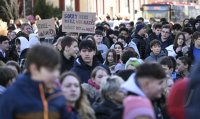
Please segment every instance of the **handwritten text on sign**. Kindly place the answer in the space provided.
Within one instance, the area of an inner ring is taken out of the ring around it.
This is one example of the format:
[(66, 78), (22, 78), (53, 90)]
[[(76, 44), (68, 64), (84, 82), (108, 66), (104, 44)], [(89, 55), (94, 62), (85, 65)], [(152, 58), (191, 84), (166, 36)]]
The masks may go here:
[(70, 32), (87, 33), (94, 33), (95, 31), (95, 19), (96, 13), (92, 13), (76, 12), (63, 12), (62, 21), (62, 31), (65, 32)]
[(42, 38), (55, 36), (56, 33), (55, 28), (55, 24), (53, 19), (47, 19), (43, 20), (39, 20), (37, 24), (38, 30), (38, 34), (39, 38)]

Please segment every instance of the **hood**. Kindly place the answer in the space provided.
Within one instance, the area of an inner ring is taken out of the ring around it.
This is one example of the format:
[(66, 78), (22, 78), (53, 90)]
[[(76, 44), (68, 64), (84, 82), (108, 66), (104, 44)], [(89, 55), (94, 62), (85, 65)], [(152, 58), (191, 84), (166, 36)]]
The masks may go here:
[(159, 55), (155, 55), (152, 51), (150, 54), (151, 57), (155, 57), (159, 58), (164, 56), (168, 56), (167, 55), (164, 51), (161, 50), (161, 53)]
[(38, 35), (33, 33), (29, 35), (29, 46), (30, 48), (34, 46), (35, 45), (41, 44), (40, 43), (40, 42), (38, 38)]
[(145, 97), (147, 96), (144, 94), (144, 93), (139, 87), (136, 83), (135, 74), (134, 72), (125, 83), (121, 85), (121, 89), (128, 92), (134, 93), (140, 96)]
[(29, 48), (29, 41), (24, 37), (18, 37), (18, 39), (19, 39), (21, 44), (20, 47), (20, 53), (25, 49)]

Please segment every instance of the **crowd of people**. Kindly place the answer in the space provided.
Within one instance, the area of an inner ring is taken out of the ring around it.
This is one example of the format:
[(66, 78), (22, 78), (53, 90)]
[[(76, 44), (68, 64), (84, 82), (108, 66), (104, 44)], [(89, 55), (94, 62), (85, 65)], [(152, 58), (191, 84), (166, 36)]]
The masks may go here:
[(27, 17), (28, 23), (23, 23), (19, 20), (10, 22), (5, 30), (7, 34), (0, 35), (0, 119), (99, 119), (193, 119), (200, 118), (199, 94), (200, 90), (199, 70), (200, 66), (200, 15), (195, 19), (184, 19), (182, 23), (172, 23), (163, 18), (158, 21), (151, 17), (149, 25), (144, 23), (144, 19), (140, 17), (135, 24), (132, 20), (127, 24), (121, 24), (112, 29), (109, 24), (105, 21), (96, 24), (95, 34), (75, 33), (68, 33), (62, 32), (62, 24), (55, 18), (56, 35), (49, 38), (39, 38), (37, 33), (38, 31), (36, 23), (41, 18), (37, 15), (36, 17), (31, 16)]

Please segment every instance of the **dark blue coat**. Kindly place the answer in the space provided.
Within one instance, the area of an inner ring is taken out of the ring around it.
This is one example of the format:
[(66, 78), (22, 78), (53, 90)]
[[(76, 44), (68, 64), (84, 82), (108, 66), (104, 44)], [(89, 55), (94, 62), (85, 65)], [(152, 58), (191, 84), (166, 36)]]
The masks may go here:
[(78, 57), (74, 63), (74, 65), (72, 69), (71, 70), (71, 71), (76, 73), (80, 78), (81, 79), (81, 83), (87, 83), (90, 78), (92, 70), (96, 67), (99, 66), (101, 66), (107, 70), (108, 74), (110, 74), (110, 72), (109, 68), (104, 65), (103, 65), (97, 61), (95, 57), (93, 60), (93, 62), (92, 66), (90, 66), (85, 63), (84, 62), (80, 56), (79, 59)]
[(67, 112), (66, 100), (65, 99), (60, 90), (56, 89), (53, 93), (49, 94), (50, 93), (44, 92), (42, 93), (39, 88), (39, 85), (44, 85), (40, 82), (37, 82), (32, 80), (30, 74), (23, 74), (18, 76), (16, 82), (10, 87), (4, 93), (1, 97), (0, 102), (0, 119), (13, 119), (17, 118), (30, 119), (43, 119), (44, 111), (43, 102), (41, 96), (41, 95), (45, 95), (46, 100), (48, 104), (48, 111), (49, 119), (71, 119), (71, 114)]

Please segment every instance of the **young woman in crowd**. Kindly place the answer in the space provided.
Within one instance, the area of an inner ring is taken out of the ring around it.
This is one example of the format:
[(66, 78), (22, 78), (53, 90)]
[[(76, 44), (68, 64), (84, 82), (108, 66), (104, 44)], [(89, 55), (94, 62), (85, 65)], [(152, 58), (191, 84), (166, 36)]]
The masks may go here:
[(92, 104), (96, 101), (98, 102), (100, 98), (100, 90), (102, 82), (104, 79), (104, 77), (108, 76), (106, 69), (102, 68), (104, 67), (98, 66), (92, 71), (91, 75), (91, 79), (88, 80), (88, 83), (86, 83), (82, 84), (82, 86), (84, 90), (88, 96), (89, 99), (91, 104)]
[(71, 72), (67, 72), (67, 73), (62, 74), (61, 78), (60, 76), (61, 85), (63, 92), (64, 95), (67, 101), (68, 108), (67, 106), (69, 112), (71, 112), (71, 119), (95, 119), (94, 111), (93, 110), (90, 106), (90, 104), (88, 100), (86, 95), (85, 95), (80, 83), (80, 81), (77, 75)]
[(104, 65), (108, 66), (112, 74), (112, 70), (114, 72), (115, 65), (118, 63), (117, 60), (117, 55), (115, 50), (114, 49), (110, 49), (110, 51), (109, 49), (106, 55), (106, 59), (104, 63)]
[(179, 58), (177, 57), (183, 56), (182, 49), (185, 45), (185, 37), (183, 33), (179, 32), (180, 33), (177, 33), (176, 37), (175, 35), (174, 43), (166, 48), (166, 49), (168, 52), (168, 56), (173, 56), (175, 58)]
[(118, 62), (120, 62), (120, 60), (124, 47), (122, 43), (120, 42), (116, 42), (114, 45), (114, 50), (116, 51), (117, 57)]
[(103, 100), (101, 104), (100, 104), (95, 107), (94, 106), (95, 114), (97, 119), (110, 119), (112, 114), (114, 111), (114, 110), (118, 108), (118, 106), (121, 106), (122, 104), (122, 102), (125, 96), (124, 93), (123, 93), (119, 90), (121, 85), (122, 84), (124, 83), (123, 79), (117, 76), (110, 76), (109, 78), (108, 76), (103, 84), (102, 83), (101, 92)]

